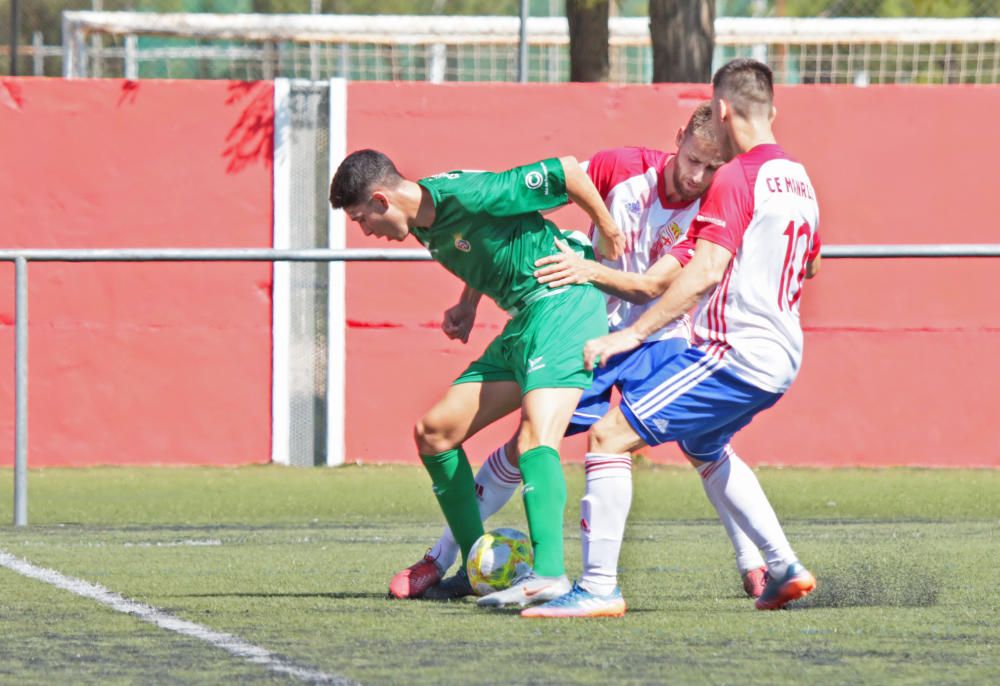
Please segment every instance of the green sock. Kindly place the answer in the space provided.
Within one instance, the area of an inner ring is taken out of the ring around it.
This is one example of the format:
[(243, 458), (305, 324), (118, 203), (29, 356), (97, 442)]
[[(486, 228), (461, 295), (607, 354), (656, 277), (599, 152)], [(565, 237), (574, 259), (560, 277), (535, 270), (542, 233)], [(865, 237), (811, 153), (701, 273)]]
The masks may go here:
[(547, 446), (539, 446), (521, 454), (520, 465), (524, 486), (524, 502), (534, 554), (534, 572), (540, 576), (561, 576), (565, 573), (563, 537), (563, 515), (567, 497), (566, 486), (557, 451)]
[(474, 477), (468, 460), (463, 449), (461, 447), (433, 455), (420, 455), (421, 459), (432, 480), (434, 492), (448, 524), (462, 552), (463, 566), (467, 561), (469, 552), (474, 544), (484, 532), (476, 496)]

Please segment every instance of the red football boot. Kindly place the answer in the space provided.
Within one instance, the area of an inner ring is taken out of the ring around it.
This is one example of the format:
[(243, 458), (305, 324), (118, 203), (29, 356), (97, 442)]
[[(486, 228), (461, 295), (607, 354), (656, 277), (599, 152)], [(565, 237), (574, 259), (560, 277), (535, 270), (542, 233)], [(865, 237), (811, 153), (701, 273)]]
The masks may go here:
[(768, 578), (767, 570), (765, 566), (747, 571), (742, 576), (743, 588), (748, 597), (753, 598), (758, 598), (763, 594)]
[(434, 558), (427, 554), (421, 560), (396, 574), (389, 583), (389, 594), (393, 597), (400, 599), (410, 599), (419, 598), (431, 587), (438, 583), (443, 575)]

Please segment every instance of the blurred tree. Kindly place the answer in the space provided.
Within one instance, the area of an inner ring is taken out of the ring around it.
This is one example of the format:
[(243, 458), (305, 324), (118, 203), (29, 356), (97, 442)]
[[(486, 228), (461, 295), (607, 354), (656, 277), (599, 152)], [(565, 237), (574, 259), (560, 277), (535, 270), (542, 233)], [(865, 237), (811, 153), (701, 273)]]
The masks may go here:
[(570, 47), (570, 82), (598, 82), (607, 80), (610, 72), (609, 51), (609, 30), (608, 23), (610, 11), (610, 0), (567, 0), (566, 5)]
[(653, 60), (653, 82), (668, 82), (697, 83), (710, 81), (714, 43), (715, 0), (649, 0), (650, 29)]

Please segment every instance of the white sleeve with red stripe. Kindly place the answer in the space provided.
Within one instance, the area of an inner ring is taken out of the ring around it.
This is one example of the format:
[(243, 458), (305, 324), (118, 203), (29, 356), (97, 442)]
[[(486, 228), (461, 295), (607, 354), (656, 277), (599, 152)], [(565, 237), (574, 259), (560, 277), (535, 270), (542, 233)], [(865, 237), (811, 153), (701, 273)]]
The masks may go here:
[(643, 175), (651, 166), (655, 166), (667, 155), (662, 152), (640, 147), (624, 147), (599, 151), (588, 162), (586, 171), (605, 201), (614, 188), (621, 183), (633, 177)]
[(739, 160), (733, 160), (718, 171), (702, 202), (701, 208), (687, 236), (692, 240), (704, 239), (724, 247), (735, 255), (738, 251), (753, 214), (753, 193)]

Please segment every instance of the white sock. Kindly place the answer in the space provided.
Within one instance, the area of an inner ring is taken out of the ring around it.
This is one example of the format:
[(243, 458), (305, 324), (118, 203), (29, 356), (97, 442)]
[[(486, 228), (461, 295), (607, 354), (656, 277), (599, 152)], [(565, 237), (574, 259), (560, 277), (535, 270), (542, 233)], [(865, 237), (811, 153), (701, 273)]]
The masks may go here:
[(581, 531), (583, 562), (583, 573), (579, 583), (586, 591), (605, 596), (612, 592), (617, 585), (617, 565), (632, 497), (631, 456), (626, 454), (587, 453), (585, 458), (586, 478), (586, 492), (581, 502)]
[[(521, 471), (509, 463), (506, 457), (505, 445), (501, 445), (488, 457), (475, 476), (475, 484), (480, 514), (484, 522), (507, 503), (521, 483)], [(441, 536), (432, 548), (429, 554), (443, 571), (447, 571), (458, 557), (461, 551), (449, 527), (446, 526)]]
[[(733, 546), (738, 570), (741, 575), (749, 571), (764, 566), (764, 561), (757, 547), (743, 531), (736, 522), (726, 506), (717, 489), (710, 487), (709, 480), (703, 478), (702, 482), (706, 495), (715, 508)], [(753, 476), (752, 470), (737, 469), (733, 471), (731, 466), (729, 489), (740, 488), (740, 479), (745, 478), (746, 470)], [(742, 461), (734, 452), (730, 452), (728, 457), (732, 466), (738, 462), (746, 467)]]
[(778, 578), (784, 576), (788, 566), (797, 559), (764, 492), (752, 470), (727, 447), (723, 455), (718, 461), (704, 464), (698, 468), (705, 490), (716, 507), (723, 506), (736, 524), (763, 553), (770, 574)]

